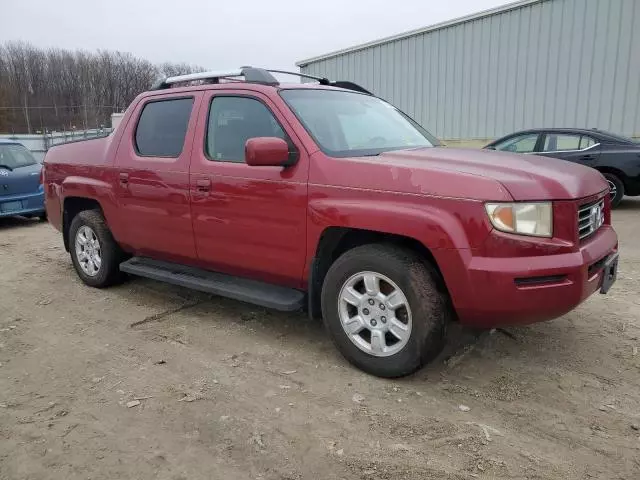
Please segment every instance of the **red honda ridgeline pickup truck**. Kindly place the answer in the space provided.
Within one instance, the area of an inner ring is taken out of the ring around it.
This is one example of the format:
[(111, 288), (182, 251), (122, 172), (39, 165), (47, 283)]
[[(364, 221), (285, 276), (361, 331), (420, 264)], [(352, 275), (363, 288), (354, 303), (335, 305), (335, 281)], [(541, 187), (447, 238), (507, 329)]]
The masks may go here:
[[(607, 181), (596, 170), (560, 160), (485, 150), (468, 150), (436, 147), (438, 141), (398, 109), (350, 83), (321, 80), (319, 84), (281, 84), (265, 69), (248, 68), (224, 74), (210, 73), (170, 78), (134, 99), (117, 129), (109, 137), (52, 147), (46, 155), (44, 173), (47, 212), (50, 222), (61, 232), (77, 273), (86, 285), (103, 288), (120, 280), (127, 272), (285, 311), (307, 307), (311, 317), (321, 317), (340, 352), (357, 367), (384, 378), (412, 373), (441, 350), (448, 321), (455, 318), (470, 326), (488, 327), (546, 321), (568, 313), (597, 290), (606, 293), (616, 277), (618, 240), (611, 221)], [(244, 81), (227, 81), (230, 76), (244, 76)]]

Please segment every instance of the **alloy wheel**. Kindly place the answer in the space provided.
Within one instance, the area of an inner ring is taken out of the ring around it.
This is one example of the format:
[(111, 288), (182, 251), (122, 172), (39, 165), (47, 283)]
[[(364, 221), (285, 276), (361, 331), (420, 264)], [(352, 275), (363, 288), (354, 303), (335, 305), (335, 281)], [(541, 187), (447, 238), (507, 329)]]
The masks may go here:
[(406, 295), (391, 279), (379, 273), (368, 271), (364, 271), (351, 276), (344, 284), (340, 291), (338, 300), (339, 306), (338, 310), (342, 327), (349, 338), (359, 349), (373, 356), (384, 357), (396, 354), (406, 345), (411, 335), (412, 323), (412, 314)]
[(78, 230), (75, 237), (75, 251), (78, 262), (83, 272), (89, 276), (94, 277), (99, 273), (102, 263), (101, 247), (97, 236), (93, 230), (89, 226), (83, 225)]

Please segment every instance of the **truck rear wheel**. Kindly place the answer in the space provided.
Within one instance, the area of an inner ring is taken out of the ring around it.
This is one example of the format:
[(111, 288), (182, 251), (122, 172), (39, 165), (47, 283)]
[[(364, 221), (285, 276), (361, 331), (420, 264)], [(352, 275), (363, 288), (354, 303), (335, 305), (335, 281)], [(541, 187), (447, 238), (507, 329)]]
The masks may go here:
[(451, 316), (451, 310), (445, 297), (437, 288), (435, 273), (412, 251), (390, 245), (372, 244), (354, 248), (334, 261), (325, 278), (322, 291), (322, 308), (324, 323), (332, 339), (345, 358), (360, 369), (377, 376), (390, 378), (403, 376), (414, 372), (440, 352), (444, 344), (446, 328)]
[(112, 237), (102, 214), (99, 210), (86, 210), (80, 212), (73, 218), (69, 230), (69, 249), (73, 264), (78, 275), (84, 283), (92, 287), (101, 288), (109, 286), (119, 282), (123, 279), (124, 275), (119, 269), (119, 265), (123, 259), (123, 252)]

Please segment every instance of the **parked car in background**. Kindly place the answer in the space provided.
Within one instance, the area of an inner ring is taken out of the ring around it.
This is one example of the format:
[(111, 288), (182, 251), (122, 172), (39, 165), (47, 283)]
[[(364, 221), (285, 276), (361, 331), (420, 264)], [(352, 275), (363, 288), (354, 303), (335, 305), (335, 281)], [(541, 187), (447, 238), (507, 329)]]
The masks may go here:
[(44, 194), (41, 176), (42, 164), (38, 163), (30, 151), (20, 143), (14, 141), (0, 140), (0, 217), (19, 216), (46, 218), (44, 203)]
[(629, 138), (594, 129), (534, 129), (514, 133), (496, 140), (483, 148), (518, 153), (542, 155), (570, 161), (594, 168), (602, 173), (609, 183), (612, 207), (616, 207), (625, 195), (630, 196), (640, 196), (640, 145)]
[[(453, 318), (476, 327), (531, 323), (561, 317), (596, 292), (607, 293), (616, 278), (619, 242), (611, 223), (607, 181), (593, 169), (545, 158), (475, 150), (434, 147), (432, 137), (399, 110), (377, 97), (321, 79), (319, 84), (281, 84), (267, 71), (248, 67), (228, 74), (208, 72), (170, 78), (134, 99), (117, 129), (108, 137), (54, 146), (46, 153), (44, 178), (50, 224), (59, 230), (79, 277), (89, 286), (102, 288), (121, 280), (125, 272), (287, 311), (306, 307), (312, 317), (322, 318), (335, 344), (349, 361), (366, 371), (386, 378), (412, 373), (441, 350), (448, 322)], [(175, 87), (193, 80), (206, 84)]]

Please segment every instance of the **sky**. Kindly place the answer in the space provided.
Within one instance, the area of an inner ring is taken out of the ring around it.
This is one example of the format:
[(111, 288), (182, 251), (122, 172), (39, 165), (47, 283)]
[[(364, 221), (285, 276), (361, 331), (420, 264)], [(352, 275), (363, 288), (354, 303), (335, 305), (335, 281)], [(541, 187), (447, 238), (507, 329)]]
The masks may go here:
[(185, 62), (213, 70), (222, 70), (247, 65), (296, 70), (295, 62), (304, 59), (417, 28), (423, 27), (509, 3), (504, 0), (247, 0), (0, 0), (3, 21), (0, 30), (0, 43), (17, 40), (26, 41), (40, 47), (56, 47), (92, 50), (98, 49), (126, 51), (154, 62)]

